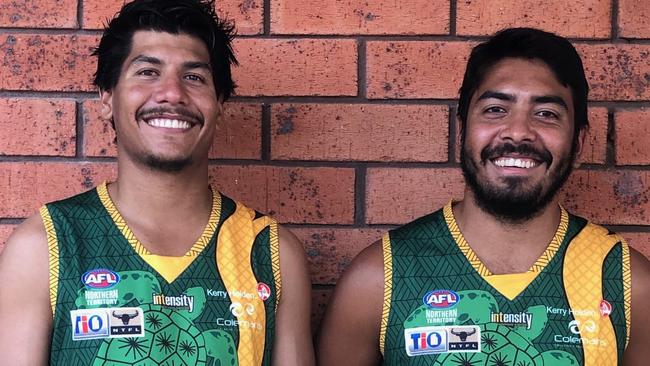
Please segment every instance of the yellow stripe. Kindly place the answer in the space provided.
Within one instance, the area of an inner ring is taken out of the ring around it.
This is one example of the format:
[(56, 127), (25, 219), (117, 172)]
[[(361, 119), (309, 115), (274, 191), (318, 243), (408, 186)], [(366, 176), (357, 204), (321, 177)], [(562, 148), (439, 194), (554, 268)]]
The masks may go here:
[[(580, 310), (588, 310), (574, 313), (574, 317), (578, 324), (578, 328), (582, 337), (594, 338), (604, 341), (604, 344), (583, 343), (584, 366), (607, 365), (617, 365), (617, 342), (610, 317), (600, 315), (599, 308), (600, 302), (604, 299), (602, 291), (602, 271), (604, 259), (619, 239), (614, 235), (609, 235), (606, 229), (589, 223), (571, 242), (565, 255), (563, 269), (563, 278), (566, 295), (571, 309)], [(590, 332), (589, 329), (596, 330)]]
[(217, 227), (221, 213), (221, 198), (219, 192), (213, 191), (213, 195), (211, 211), (208, 222), (201, 235), (189, 250), (183, 256), (177, 257), (156, 255), (149, 252), (133, 233), (111, 199), (107, 189), (107, 183), (104, 182), (97, 187), (97, 192), (101, 202), (124, 237), (138, 255), (164, 278), (169, 283), (173, 282), (194, 260), (205, 248), (209, 243)]
[[(254, 241), (258, 233), (265, 227), (271, 224), (271, 219), (266, 216), (254, 220), (255, 212), (236, 201), (236, 211), (225, 220), (219, 232), (216, 253), (217, 266), (227, 291), (231, 292), (236, 290), (256, 293), (258, 283), (251, 265), (251, 255)], [(244, 306), (252, 305), (254, 310), (250, 312), (244, 311), (237, 317), (239, 322), (239, 340), (237, 352), (240, 366), (258, 366), (262, 363), (265, 340), (266, 316), (263, 302), (258, 296), (248, 300)], [(262, 329), (256, 329), (249, 324), (260, 324)]]
[(275, 283), (276, 293), (276, 310), (280, 301), (282, 285), (280, 268), (279, 247), (278, 224), (276, 220), (272, 220), (270, 226), (270, 247), (272, 267), (273, 275)]
[(40, 215), (44, 224), (46, 231), (49, 255), (49, 288), (50, 300), (53, 316), (54, 318), (56, 307), (56, 301), (58, 292), (59, 272), (59, 250), (55, 227), (48, 209), (45, 205), (40, 208)]
[(391, 246), (389, 234), (388, 233), (383, 236), (382, 241), (384, 272), (384, 296), (379, 338), (379, 346), (381, 354), (384, 355), (385, 342), (386, 334), (391, 306), (392, 290), (392, 274), (393, 276), (392, 259)]
[[(564, 208), (560, 207), (561, 213), (559, 225), (551, 241), (543, 253), (521, 278), (527, 278), (527, 281), (512, 282), (510, 281), (498, 281), (498, 275), (494, 275), (482, 262), (467, 242), (461, 232), (453, 214), (452, 205), (451, 201), (443, 208), (443, 213), (449, 230), (460, 251), (462, 252), (472, 266), (483, 279), (487, 281), (494, 288), (511, 301), (528, 287), (550, 262), (558, 251), (560, 246), (564, 239), (568, 228), (569, 216), (567, 212)], [(531, 273), (535, 275), (528, 275)]]
[(622, 274), (624, 294), (624, 307), (625, 311), (626, 333), (626, 338), (625, 349), (629, 342), (630, 337), (631, 321), (631, 271), (630, 256), (629, 247), (626, 241), (622, 237), (618, 236), (619, 241), (621, 242), (622, 248)]

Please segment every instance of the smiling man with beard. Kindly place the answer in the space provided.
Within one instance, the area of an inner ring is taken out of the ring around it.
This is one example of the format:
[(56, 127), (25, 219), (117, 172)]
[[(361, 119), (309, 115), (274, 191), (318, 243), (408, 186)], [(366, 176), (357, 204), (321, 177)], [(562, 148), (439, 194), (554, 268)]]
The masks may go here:
[(368, 247), (355, 259), (338, 284), (324, 318), (318, 342), (318, 359), (323, 366), (406, 365), (643, 365), (650, 359), (650, 317), (645, 309), (650, 299), (650, 263), (627, 245), (620, 236), (566, 211), (559, 203), (558, 192), (577, 163), (588, 127), (587, 110), (588, 87), (579, 55), (567, 40), (543, 31), (526, 28), (505, 29), (472, 50), (460, 92), (458, 111), (461, 151), (461, 166), (466, 183), (464, 199), (387, 233), (382, 240)]
[(279, 227), (275, 220), (221, 194), (209, 185), (208, 153), (223, 114), (223, 105), (235, 88), (230, 69), (236, 62), (232, 49), (233, 26), (216, 17), (214, 0), (137, 0), (125, 5), (108, 25), (94, 54), (99, 58), (95, 82), (100, 91), (102, 118), (111, 121), (116, 131), (118, 176), (115, 182), (105, 182), (88, 192), (43, 206), (38, 214), (28, 219), (12, 234), (0, 259), (0, 363), (15, 366), (52, 365), (310, 365), (314, 363), (310, 326), (310, 287), (303, 247), (291, 233)]

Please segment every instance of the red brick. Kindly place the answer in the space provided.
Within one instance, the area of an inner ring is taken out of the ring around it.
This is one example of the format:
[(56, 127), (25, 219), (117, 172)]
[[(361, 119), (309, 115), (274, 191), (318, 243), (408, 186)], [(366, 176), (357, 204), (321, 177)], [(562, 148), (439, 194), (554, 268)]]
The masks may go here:
[[(248, 35), (261, 33), (263, 28), (263, 0), (243, 0), (239, 1), (223, 1), (218, 2), (218, 15), (234, 21), (236, 24), (237, 34)], [(106, 24), (110, 21), (120, 9), (124, 1), (122, 0), (84, 0), (83, 25), (84, 29), (103, 29)]]
[(271, 2), (271, 32), (277, 34), (408, 34), (413, 35), (436, 34), (447, 34), (449, 30), (449, 0), (403, 0), (398, 2), (391, 0), (377, 0), (372, 2), (359, 0), (345, 1), (329, 1), (281, 0)]
[(238, 200), (255, 209), (273, 215), (281, 222), (298, 223), (329, 224), (352, 224), (354, 214), (354, 170), (347, 168), (311, 168), (289, 167), (255, 166), (229, 166), (210, 166), (210, 172), (211, 180), (219, 190), (234, 199)]
[(39, 155), (62, 156), (74, 156), (75, 150), (76, 125), (75, 120), (75, 102), (70, 100), (52, 99), (48, 100), (40, 99), (26, 99), (11, 98), (7, 99), (0, 99), (0, 155)]
[(0, 224), (0, 254), (1, 254), (4, 247), (9, 236), (17, 225), (14, 225)]
[(310, 104), (306, 105), (288, 104), (273, 105), (271, 132), (271, 155), (273, 159), (326, 160), (401, 161), (421, 161), (426, 162), (447, 161), (448, 122), (448, 107), (427, 105), (372, 105)]
[(399, 41), (392, 42), (380, 41), (372, 41), (367, 43), (367, 70), (368, 80), (367, 93), (368, 97), (373, 99), (392, 98), (456, 98), (461, 84), (465, 65), (472, 46), (469, 42)]
[(562, 192), (561, 200), (568, 210), (599, 224), (616, 225), (650, 225), (650, 172), (644, 171), (621, 170), (615, 171), (586, 171), (580, 170), (574, 172)]
[(617, 111), (615, 115), (616, 147), (616, 163), (620, 165), (646, 165), (650, 164), (650, 146), (647, 139), (650, 134), (650, 109), (623, 110)]
[(235, 159), (261, 159), (261, 122), (262, 114), (261, 105), (257, 104), (249, 104), (229, 102), (225, 104), (225, 117), (220, 124), (215, 134), (215, 138), (210, 153), (210, 158)]
[[(257, 104), (234, 103), (230, 102), (225, 104), (225, 117), (216, 133), (212, 148), (210, 152), (210, 158), (239, 159), (259, 159), (261, 155), (261, 106)], [(117, 150), (114, 140), (114, 131), (109, 121), (102, 120), (99, 114), (101, 105), (98, 100), (90, 100), (83, 103), (85, 137), (84, 150), (86, 156), (116, 156)]]
[(379, 240), (385, 231), (378, 229), (352, 229), (334, 228), (330, 229), (316, 228), (298, 228), (291, 230), (300, 240), (303, 244), (309, 260), (312, 284), (324, 285), (335, 284), (342, 273), (361, 250), (377, 240)]
[(602, 107), (592, 107), (588, 109), (589, 127), (581, 155), (579, 161), (583, 163), (589, 163), (604, 164), (606, 160), (607, 139), (608, 121), (608, 112), (606, 108)]
[(117, 152), (116, 144), (114, 143), (115, 133), (110, 122), (105, 120), (100, 117), (101, 103), (96, 100), (88, 100), (84, 101), (82, 107), (84, 131), (84, 156), (116, 156)]
[(648, 19), (650, 19), (650, 7), (648, 4), (647, 0), (619, 0), (618, 19), (618, 30), (620, 36), (628, 38), (650, 38), (650, 28), (648, 25)]
[(45, 203), (73, 195), (89, 189), (107, 179), (115, 177), (115, 165), (106, 163), (102, 164), (88, 163), (33, 163), (18, 162), (16, 163), (0, 163), (0, 186), (2, 190), (0, 194), (0, 217), (23, 218), (36, 213), (39, 207)]
[(587, 5), (582, 1), (568, 2), (564, 0), (521, 0), (497, 2), (464, 0), (466, 1), (457, 1), (457, 35), (490, 35), (501, 29), (511, 27), (530, 27), (539, 28), (560, 34), (566, 37), (589, 38), (609, 38), (611, 31), (611, 0), (599, 0), (589, 1)]
[(0, 38), (0, 53), (5, 61), (0, 64), (0, 90), (69, 91), (94, 91), (92, 84), (92, 76), (95, 71), (95, 59), (90, 55), (97, 42), (97, 38), (92, 36), (45, 35), (29, 34), (2, 34)]
[(241, 39), (235, 42), (235, 49), (241, 66), (234, 69), (234, 78), (238, 85), (237, 94), (243, 96), (258, 96), (262, 95), (275, 96), (350, 96), (357, 95), (357, 46), (355, 40), (303, 39)]
[(73, 0), (23, 0), (21, 1), (4, 1), (0, 2), (0, 27), (31, 28), (77, 28), (77, 1)]
[(371, 224), (403, 224), (413, 219), (441, 208), (453, 198), (458, 199), (463, 197), (464, 183), (460, 169), (435, 168), (412, 168), (408, 169), (400, 168), (372, 168), (367, 171), (366, 223)]
[(638, 232), (636, 233), (626, 232), (624, 233), (620, 233), (625, 239), (629, 245), (641, 253), (650, 260), (650, 232)]
[(330, 298), (333, 291), (330, 289), (312, 289), (312, 304), (311, 308), (312, 312), (311, 317), (311, 324), (312, 332), (314, 335), (318, 333), (318, 331), (321, 321)]
[(614, 44), (616, 45), (578, 45), (577, 48), (582, 57), (585, 68), (585, 72), (590, 86), (590, 100), (650, 100), (650, 45)]

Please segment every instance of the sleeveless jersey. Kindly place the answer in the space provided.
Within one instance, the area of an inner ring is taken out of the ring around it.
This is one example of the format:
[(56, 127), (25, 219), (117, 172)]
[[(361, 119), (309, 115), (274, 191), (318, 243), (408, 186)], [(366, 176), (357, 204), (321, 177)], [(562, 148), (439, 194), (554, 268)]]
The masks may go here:
[(46, 228), (49, 250), (51, 304), (54, 317), (50, 359), (50, 365), (80, 366), (137, 365), (270, 365), (275, 327), (275, 312), (281, 293), (277, 223), (267, 216), (262, 215), (214, 191), (210, 218), (201, 236), (184, 256), (169, 257), (152, 254), (138, 241), (112, 202), (105, 183), (92, 190), (42, 207), (41, 214)]
[(389, 232), (383, 240), (385, 282), (380, 337), (380, 348), (386, 365), (510, 365), (515, 366), (620, 365), (629, 338), (630, 320), (630, 282), (629, 247), (619, 236), (562, 210), (559, 227), (547, 249), (526, 273), (494, 275), (484, 266), (462, 236), (449, 203), (442, 209)]

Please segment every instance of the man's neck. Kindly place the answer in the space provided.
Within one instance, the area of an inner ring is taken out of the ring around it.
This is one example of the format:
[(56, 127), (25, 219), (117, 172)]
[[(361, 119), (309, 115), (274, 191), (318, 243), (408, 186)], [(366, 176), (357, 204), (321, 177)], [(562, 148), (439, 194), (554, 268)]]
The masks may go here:
[[(170, 255), (181, 255), (190, 248), (203, 230), (209, 218), (212, 206), (212, 194), (208, 182), (207, 166), (196, 166), (173, 173), (157, 171), (128, 162), (118, 162), (118, 179), (108, 186), (109, 195), (120, 213), (131, 229), (146, 248), (155, 253)], [(165, 237), (173, 239), (166, 243)]]
[(464, 237), (472, 249), (493, 273), (513, 273), (526, 272), (545, 250), (557, 231), (561, 216), (561, 212), (557, 198), (553, 199), (540, 213), (531, 219), (519, 222), (507, 222), (486, 212), (476, 204), (473, 194), (470, 190), (466, 190), (464, 199), (453, 207), (454, 216)]

